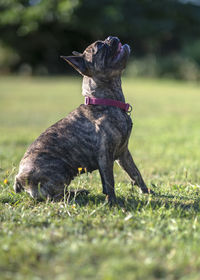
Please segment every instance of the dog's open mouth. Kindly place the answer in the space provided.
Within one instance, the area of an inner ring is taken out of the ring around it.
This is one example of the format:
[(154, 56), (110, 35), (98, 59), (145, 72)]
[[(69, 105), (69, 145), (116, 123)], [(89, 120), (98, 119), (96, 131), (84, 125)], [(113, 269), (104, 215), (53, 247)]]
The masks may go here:
[(120, 54), (123, 49), (123, 47), (120, 41), (118, 44), (118, 46), (115, 56), (116, 57)]
[(109, 47), (109, 53), (113, 63), (116, 64), (120, 63), (123, 64), (123, 63), (125, 64), (130, 54), (130, 48), (128, 44), (126, 44), (122, 45), (122, 44), (119, 39), (120, 38), (110, 36), (104, 40), (105, 44)]
[(118, 44), (118, 46), (116, 52), (114, 56), (114, 59), (117, 60), (122, 56), (125, 51), (129, 54), (130, 54), (130, 49), (129, 45), (125, 44), (126, 45), (122, 45), (120, 41)]

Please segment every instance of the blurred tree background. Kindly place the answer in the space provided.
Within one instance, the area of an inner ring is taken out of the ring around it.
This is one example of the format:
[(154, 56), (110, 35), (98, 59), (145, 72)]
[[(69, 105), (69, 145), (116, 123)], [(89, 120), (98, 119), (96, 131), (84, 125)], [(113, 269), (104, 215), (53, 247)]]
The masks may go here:
[(66, 64), (59, 59), (59, 55), (70, 55), (73, 50), (82, 51), (89, 44), (98, 39), (104, 40), (108, 35), (118, 36), (122, 42), (126, 42), (132, 47), (134, 60), (129, 65), (127, 73), (142, 76), (158, 76), (173, 77), (183, 79), (200, 80), (200, 0), (103, 0), (99, 1), (91, 0), (0, 0), (0, 73), (10, 73), (14, 72), (34, 74), (59, 74), (67, 71)]

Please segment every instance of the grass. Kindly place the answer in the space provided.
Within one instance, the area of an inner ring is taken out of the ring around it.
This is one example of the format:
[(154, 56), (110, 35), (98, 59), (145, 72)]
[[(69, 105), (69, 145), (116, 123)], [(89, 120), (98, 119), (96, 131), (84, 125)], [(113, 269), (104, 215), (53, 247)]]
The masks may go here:
[(0, 80), (0, 279), (56, 279), (60, 280), (85, 279), (106, 280), (131, 279), (168, 279), (199, 279), (200, 263), (200, 176), (199, 168), (200, 160), (199, 108), (200, 100), (199, 84), (161, 80), (123, 79), (123, 86), (127, 101), (133, 105), (134, 109), (132, 116), (134, 124), (129, 146), (135, 160), (148, 186), (154, 188), (156, 196), (142, 195), (137, 188), (132, 188), (126, 175), (119, 167), (115, 166), (116, 194), (124, 206), (109, 208), (103, 196), (98, 172), (77, 177), (72, 183), (73, 188), (85, 187), (91, 192), (88, 196), (79, 196), (70, 200), (57, 203), (47, 202), (37, 203), (24, 193), (15, 194), (12, 189), (13, 181), (20, 160), (27, 147), (44, 129), (64, 116), (84, 101), (80, 94), (82, 82), (76, 78), (30, 78), (4, 77)]

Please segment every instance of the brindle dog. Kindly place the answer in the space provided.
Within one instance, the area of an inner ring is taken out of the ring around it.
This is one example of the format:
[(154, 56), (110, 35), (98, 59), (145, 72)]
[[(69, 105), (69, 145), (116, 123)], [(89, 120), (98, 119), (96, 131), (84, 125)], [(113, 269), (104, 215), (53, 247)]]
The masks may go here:
[[(128, 148), (128, 142), (132, 127), (132, 122), (130, 116), (123, 110), (116, 107), (100, 105), (81, 105), (67, 116), (50, 127), (39, 136), (30, 146), (26, 152), (20, 163), (19, 172), (16, 177), (14, 188), (17, 193), (24, 189), (35, 199), (46, 198), (57, 199), (64, 194), (65, 188), (77, 174), (79, 167), (87, 168), (88, 172), (99, 170), (103, 187), (103, 193), (107, 196), (109, 203), (116, 202), (114, 187), (113, 164), (116, 159), (120, 165), (129, 175), (133, 183), (140, 187), (144, 193), (148, 193), (149, 191), (144, 182), (140, 173), (133, 160)], [(62, 57), (83, 76), (82, 94), (86, 97), (107, 98), (125, 102), (121, 86), (121, 75), (127, 63), (130, 52), (130, 47), (126, 44), (122, 46), (118, 38), (109, 36), (105, 41), (97, 41), (86, 48), (83, 54), (73, 52), (74, 56)]]

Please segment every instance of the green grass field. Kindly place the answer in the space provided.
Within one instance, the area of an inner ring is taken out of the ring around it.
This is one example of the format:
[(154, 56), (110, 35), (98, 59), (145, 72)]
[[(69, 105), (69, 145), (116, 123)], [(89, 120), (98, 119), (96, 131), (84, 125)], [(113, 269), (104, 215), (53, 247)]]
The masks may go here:
[(77, 78), (31, 78), (1, 77), (0, 82), (0, 279), (56, 279), (60, 280), (85, 279), (105, 280), (164, 279), (200, 280), (200, 274), (200, 125), (200, 88), (197, 84), (182, 82), (123, 78), (123, 87), (127, 102), (131, 103), (134, 109), (132, 116), (134, 124), (129, 146), (135, 160), (148, 186), (154, 188), (156, 196), (141, 195), (137, 187), (133, 189), (126, 175), (119, 167), (115, 166), (115, 184), (117, 197), (124, 206), (109, 208), (102, 193), (100, 180), (98, 172), (77, 177), (71, 184), (73, 188), (86, 188), (90, 191), (89, 195), (57, 203), (49, 202), (35, 202), (26, 193), (15, 194), (12, 188), (14, 176), (17, 172), (19, 162), (29, 144), (46, 128), (64, 116), (84, 101), (81, 95), (81, 80)]

